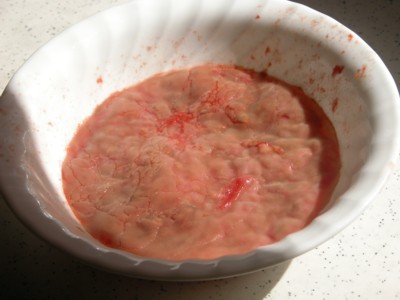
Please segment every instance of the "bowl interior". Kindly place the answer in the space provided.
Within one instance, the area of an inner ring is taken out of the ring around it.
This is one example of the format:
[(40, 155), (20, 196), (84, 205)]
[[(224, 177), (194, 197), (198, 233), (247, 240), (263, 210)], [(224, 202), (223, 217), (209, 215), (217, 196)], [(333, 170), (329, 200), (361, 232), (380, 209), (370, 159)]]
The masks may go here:
[[(134, 1), (99, 14), (72, 27), (36, 52), (12, 79), (3, 96), (2, 109), (4, 113), (0, 122), (6, 133), (2, 167), (21, 166), (23, 173), (2, 176), (2, 180), (16, 189), (21, 182), (27, 182), (28, 191), (37, 206), (72, 239), (84, 238), (87, 258), (96, 248), (108, 252), (112, 251), (91, 238), (83, 229), (72, 213), (63, 194), (61, 178), (61, 166), (67, 146), (78, 126), (111, 93), (136, 83), (158, 72), (205, 63), (234, 64), (268, 73), (302, 88), (319, 103), (335, 126), (339, 140), (342, 162), (341, 176), (331, 202), (315, 223), (330, 224), (331, 220), (337, 223), (333, 226), (324, 226), (325, 234), (312, 224), (306, 230), (284, 240), (292, 240), (285, 247), (292, 249), (283, 259), (307, 250), (334, 234), (358, 214), (377, 190), (387, 175), (398, 141), (393, 138), (399, 128), (393, 101), (398, 96), (394, 83), (380, 59), (358, 36), (335, 21), (306, 7), (287, 1), (217, 1), (207, 0), (191, 2), (182, 0), (156, 1)], [(292, 245), (304, 240), (308, 231), (321, 234), (308, 244), (294, 250)], [(20, 204), (10, 203), (18, 213), (26, 214)], [(277, 255), (264, 260), (265, 265), (276, 263)], [(66, 243), (60, 238), (56, 242), (61, 246)], [(343, 221), (334, 220), (341, 214)], [(9, 189), (6, 194), (13, 198)], [(113, 255), (121, 253), (115, 250)]]

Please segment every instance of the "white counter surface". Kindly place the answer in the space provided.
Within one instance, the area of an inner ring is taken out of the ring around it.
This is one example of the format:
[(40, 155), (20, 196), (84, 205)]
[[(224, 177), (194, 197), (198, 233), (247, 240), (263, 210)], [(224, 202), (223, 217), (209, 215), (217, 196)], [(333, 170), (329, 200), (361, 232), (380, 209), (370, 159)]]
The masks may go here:
[[(9, 209), (0, 195), (0, 299), (185, 299), (336, 299), (400, 299), (400, 162), (382, 191), (364, 213), (345, 230), (321, 246), (281, 266), (237, 278), (204, 282), (181, 283), (149, 281), (118, 276), (94, 269), (79, 262), (40, 240), (22, 225)], [(39, 0), (0, 0), (0, 94), (14, 73), (35, 50), (67, 27), (101, 10), (126, 1), (122, 0), (69, 0), (61, 1)], [(398, 87), (400, 83), (400, 0), (301, 0), (297, 1), (332, 16), (360, 35), (379, 54), (394, 76)]]

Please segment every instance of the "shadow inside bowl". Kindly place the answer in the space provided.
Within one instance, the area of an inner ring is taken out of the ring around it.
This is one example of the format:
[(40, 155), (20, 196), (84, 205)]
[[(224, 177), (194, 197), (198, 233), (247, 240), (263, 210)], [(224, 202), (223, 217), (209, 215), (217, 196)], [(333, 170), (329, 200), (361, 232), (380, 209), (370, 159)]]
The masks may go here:
[[(0, 237), (2, 244), (0, 262), (4, 267), (0, 273), (0, 299), (90, 299), (156, 299), (167, 300), (192, 299), (249, 299), (260, 300), (265, 298), (280, 280), (290, 265), (289, 261), (276, 266), (249, 274), (233, 278), (198, 282), (167, 282), (146, 280), (126, 277), (102, 271), (88, 266), (41, 241), (23, 227), (5, 205), (0, 196), (0, 218), (2, 222), (0, 229)], [(8, 262), (3, 264), (3, 260)]]

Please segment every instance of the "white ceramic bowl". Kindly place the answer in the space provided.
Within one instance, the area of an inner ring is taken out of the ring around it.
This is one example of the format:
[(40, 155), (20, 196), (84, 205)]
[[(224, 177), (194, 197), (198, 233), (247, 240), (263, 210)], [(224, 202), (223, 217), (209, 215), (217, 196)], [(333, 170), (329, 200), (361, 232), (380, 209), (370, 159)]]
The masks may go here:
[[(274, 265), (297, 256), (319, 245), (337, 233), (357, 217), (376, 195), (393, 167), (399, 148), (399, 96), (392, 77), (378, 56), (359, 36), (334, 20), (305, 6), (282, 0), (196, 0), (138, 0), (107, 10), (70, 28), (37, 51), (13, 77), (1, 98), (0, 109), (1, 146), (0, 151), (0, 176), (1, 190), (9, 204), (21, 221), (43, 238), (56, 246), (93, 265), (115, 272), (138, 277), (171, 280), (192, 280), (225, 277), (249, 272)], [(61, 164), (65, 155), (65, 150), (77, 127), (110, 93), (135, 83), (157, 72), (195, 65), (203, 63), (236, 64), (257, 70), (267, 70), (269, 74), (301, 87), (320, 104), (334, 124), (339, 138), (342, 161), (341, 177), (332, 200), (324, 211), (307, 227), (272, 245), (258, 248), (245, 255), (230, 256), (208, 261), (194, 261), (170, 262), (139, 257), (104, 246), (87, 234), (72, 213), (63, 194), (61, 179)]]

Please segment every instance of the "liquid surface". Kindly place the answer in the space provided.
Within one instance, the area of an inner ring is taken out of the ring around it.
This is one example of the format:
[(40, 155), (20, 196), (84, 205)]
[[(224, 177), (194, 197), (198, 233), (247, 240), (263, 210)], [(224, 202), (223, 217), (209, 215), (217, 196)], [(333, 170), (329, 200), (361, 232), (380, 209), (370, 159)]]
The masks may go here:
[(81, 125), (68, 148), (62, 171), (64, 192), (74, 213), (89, 233), (104, 244), (143, 256), (171, 260), (216, 258), (224, 255), (245, 253), (259, 246), (273, 243), (307, 225), (326, 204), (338, 179), (340, 164), (338, 145), (334, 129), (318, 105), (298, 88), (263, 74), (231, 66), (205, 65), (185, 70), (173, 71), (156, 75), (134, 86), (112, 95)]

